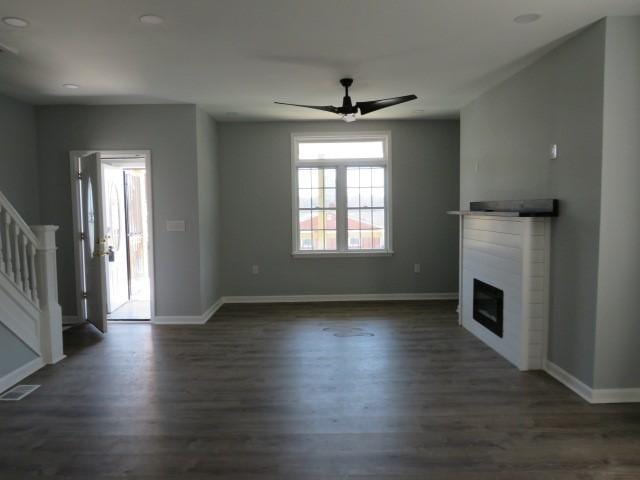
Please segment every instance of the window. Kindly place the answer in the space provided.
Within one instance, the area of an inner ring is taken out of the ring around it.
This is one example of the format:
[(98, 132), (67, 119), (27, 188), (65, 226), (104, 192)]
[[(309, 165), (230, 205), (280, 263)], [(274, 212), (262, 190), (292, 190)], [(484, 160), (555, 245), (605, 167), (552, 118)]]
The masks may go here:
[(390, 201), (390, 184), (391, 164), (389, 156), (389, 133), (371, 134), (350, 135), (293, 135), (293, 252), (298, 255), (348, 255), (391, 254)]

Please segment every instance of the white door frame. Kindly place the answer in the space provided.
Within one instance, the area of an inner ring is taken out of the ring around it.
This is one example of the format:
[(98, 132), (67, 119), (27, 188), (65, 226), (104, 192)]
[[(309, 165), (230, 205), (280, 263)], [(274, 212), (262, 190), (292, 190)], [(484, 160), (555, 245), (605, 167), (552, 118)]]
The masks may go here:
[[(155, 322), (155, 269), (153, 220), (154, 214), (152, 184), (152, 166), (150, 150), (74, 150), (69, 152), (70, 160), (70, 174), (72, 190), (71, 195), (72, 199), (74, 251), (76, 286), (76, 298), (78, 322), (86, 321), (86, 314), (82, 297), (83, 285), (82, 281), (84, 274), (82, 252), (78, 235), (81, 230), (82, 220), (80, 209), (81, 200), (79, 196), (80, 190), (77, 186), (79, 158), (98, 152), (109, 156), (137, 158), (144, 158), (146, 174), (146, 185), (148, 210), (147, 221), (147, 226), (149, 238), (148, 247), (148, 253), (150, 284), (150, 323)], [(99, 199), (102, 207), (104, 199)]]

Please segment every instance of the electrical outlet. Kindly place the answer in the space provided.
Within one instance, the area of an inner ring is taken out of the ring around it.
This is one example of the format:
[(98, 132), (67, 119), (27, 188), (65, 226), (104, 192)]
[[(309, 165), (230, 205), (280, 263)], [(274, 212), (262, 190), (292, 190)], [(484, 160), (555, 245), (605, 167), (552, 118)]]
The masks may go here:
[(253, 265), (252, 268), (252, 274), (256, 275), (260, 273), (260, 269), (259, 265)]
[(420, 273), (421, 271), (421, 265), (419, 263), (415, 263), (417, 264), (414, 264), (414, 273)]
[(556, 160), (558, 157), (558, 145), (556, 144), (552, 144), (550, 148), (550, 159), (552, 160)]

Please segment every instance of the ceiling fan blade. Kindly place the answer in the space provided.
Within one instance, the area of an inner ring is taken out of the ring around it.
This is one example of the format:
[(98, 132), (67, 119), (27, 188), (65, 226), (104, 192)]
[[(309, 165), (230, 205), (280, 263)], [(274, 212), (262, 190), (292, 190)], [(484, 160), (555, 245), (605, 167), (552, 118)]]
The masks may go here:
[(403, 96), (385, 99), (375, 100), (371, 101), (359, 102), (355, 105), (359, 108), (361, 116), (384, 108), (385, 108), (399, 104), (417, 99), (417, 96), (412, 94), (412, 95)]
[(338, 114), (339, 112), (338, 108), (333, 106), (317, 106), (307, 105), (295, 104), (280, 102), (274, 102), (274, 103), (282, 105), (293, 106), (298, 107), (309, 108), (318, 110), (325, 111)]

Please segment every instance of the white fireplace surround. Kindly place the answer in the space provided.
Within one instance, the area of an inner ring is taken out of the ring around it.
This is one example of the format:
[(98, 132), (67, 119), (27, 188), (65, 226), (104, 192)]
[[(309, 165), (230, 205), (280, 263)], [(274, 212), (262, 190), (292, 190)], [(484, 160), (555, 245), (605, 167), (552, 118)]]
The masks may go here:
[[(459, 320), (464, 327), (521, 370), (542, 369), (546, 358), (548, 318), (549, 286), (550, 217), (528, 217), (496, 216), (468, 213), (460, 216), (460, 279)], [(474, 278), (500, 289), (504, 292), (503, 337), (498, 336), (473, 319), (473, 284)]]

